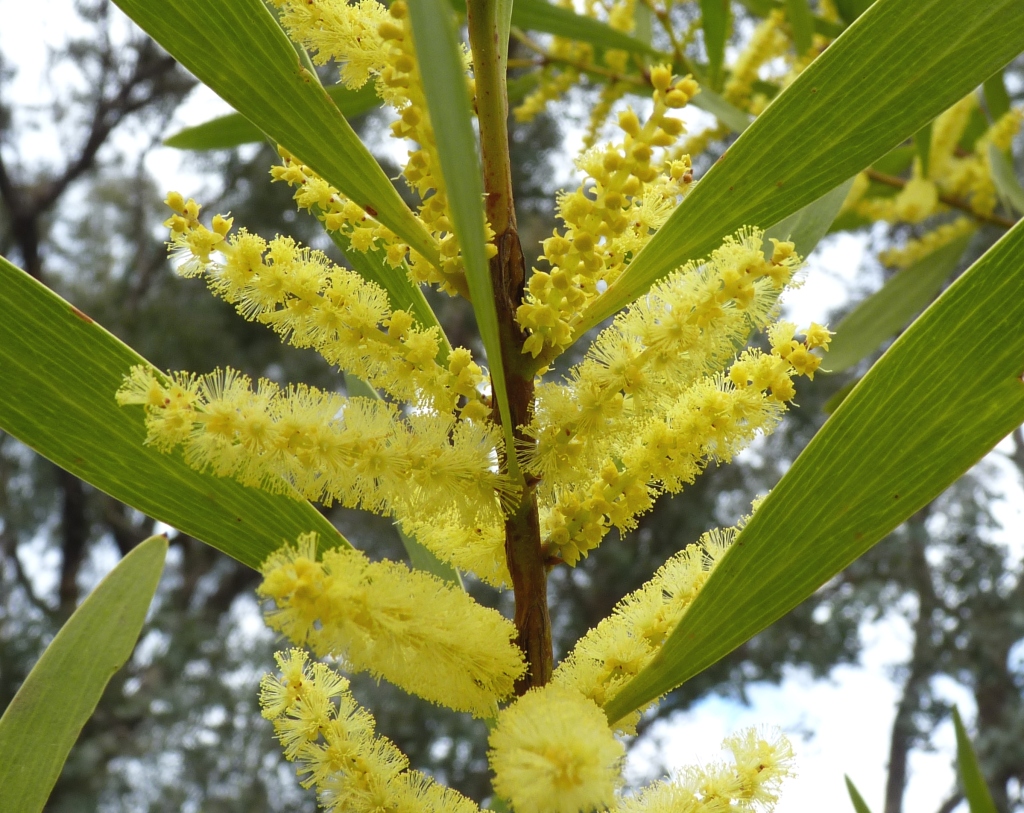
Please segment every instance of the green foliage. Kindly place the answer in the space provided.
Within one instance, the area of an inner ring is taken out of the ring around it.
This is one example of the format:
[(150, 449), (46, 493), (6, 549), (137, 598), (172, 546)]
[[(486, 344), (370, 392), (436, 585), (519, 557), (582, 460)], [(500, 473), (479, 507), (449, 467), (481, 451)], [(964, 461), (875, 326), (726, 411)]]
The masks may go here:
[(226, 0), (213, 6), (200, 0), (153, 4), (144, 0), (119, 0), (120, 8), (187, 68), (274, 141), (284, 146), (347, 196), (376, 211), (378, 219), (429, 259), (438, 256), (435, 244), (316, 78), (301, 64), (295, 50), (264, 4), (258, 0)]
[(1024, 215), (1024, 189), (1017, 178), (1011, 163), (1003, 153), (993, 145), (989, 145), (989, 157), (992, 169), (992, 178), (1000, 195), (1009, 203), (1011, 207), (1019, 213)]
[(452, 14), (442, 0), (420, 0), (409, 5), (418, 55), (430, 69), (423, 72), (423, 85), (432, 124), (437, 137), (437, 148), (455, 231), (463, 254), (466, 276), (478, 329), (492, 369), (492, 382), (499, 405), (508, 449), (514, 447), (506, 380), (503, 363), (495, 296), (486, 249), (485, 217), (481, 203), (484, 193), (477, 143), (472, 126), (472, 115), (461, 51)]
[(158, 583), (167, 549), (167, 537), (154, 536), (139, 545), (118, 564), (68, 620), (41, 657), (0, 719), (0, 810), (33, 813), (42, 810), (65, 761), (83, 726), (92, 714), (111, 677), (130, 657)]
[(328, 521), (307, 502), (246, 488), (233, 481), (194, 471), (178, 456), (168, 456), (144, 445), (146, 431), (141, 416), (118, 407), (111, 397), (130, 368), (146, 361), (88, 317), (0, 257), (0, 382), (5, 396), (0, 400), (0, 427), (55, 462), (113, 496), (151, 516), (190, 534), (255, 568), (272, 552), (299, 533), (316, 530), (325, 545), (347, 544)]
[(826, 366), (829, 372), (840, 372), (853, 366), (877, 349), (884, 341), (909, 324), (914, 317), (929, 304), (958, 265), (973, 235), (966, 235), (955, 240), (896, 273), (876, 292), (861, 302), (836, 327)]
[(844, 776), (846, 786), (852, 803), (856, 813), (872, 813), (852, 781), (848, 776)]
[(981, 4), (970, 2), (879, 0), (851, 29), (825, 51), (732, 145), (600, 300), (585, 314), (575, 333), (577, 337), (647, 291), (653, 283), (688, 260), (707, 255), (725, 235), (748, 223), (769, 227), (870, 165), (1015, 57), (1024, 38), (1024, 6), (1012, 0)]
[(813, 17), (807, 0), (786, 0), (786, 12), (793, 30), (794, 40), (798, 53), (804, 54), (810, 50), (812, 44), (813, 30)]
[(730, 23), (730, 8), (727, 0), (701, 0), (701, 19), (706, 51), (708, 56), (709, 77), (712, 85), (717, 87), (720, 81)]
[(947, 487), (1024, 419), (1024, 387), (1020, 379), (1024, 345), (1024, 300), (1012, 294), (1019, 284), (1019, 259), (1024, 249), (1024, 224), (1019, 224), (953, 285), (892, 347), (841, 405), (756, 512), (666, 642), (655, 662), (630, 682), (605, 709), (613, 721), (691, 678), (790, 610)]
[[(852, 178), (776, 224), (765, 232), (765, 253), (770, 256), (771, 239), (793, 242), (797, 252), (804, 257), (808, 257), (820, 241), (828, 232), (841, 208), (853, 184)], [(831, 362), (831, 344), (829, 358)]]
[(577, 14), (568, 8), (553, 5), (545, 0), (516, 0), (512, 7), (512, 24), (521, 28), (549, 33), (589, 43), (600, 49), (620, 49), (636, 53), (659, 56), (659, 52), (643, 41), (619, 31), (596, 19)]
[[(262, 141), (267, 137), (259, 128), (239, 113), (232, 113), (213, 119), (202, 124), (182, 129), (164, 140), (165, 146), (186, 150), (198, 150), (229, 149), (243, 144)], [(343, 85), (331, 85), (325, 90), (345, 118), (356, 117), (379, 106), (379, 101), (371, 84), (357, 90), (351, 90)]]
[(953, 716), (957, 745), (957, 760), (962, 787), (969, 806), (970, 813), (996, 813), (997, 809), (985, 781), (976, 755), (961, 719), (958, 709), (954, 707)]

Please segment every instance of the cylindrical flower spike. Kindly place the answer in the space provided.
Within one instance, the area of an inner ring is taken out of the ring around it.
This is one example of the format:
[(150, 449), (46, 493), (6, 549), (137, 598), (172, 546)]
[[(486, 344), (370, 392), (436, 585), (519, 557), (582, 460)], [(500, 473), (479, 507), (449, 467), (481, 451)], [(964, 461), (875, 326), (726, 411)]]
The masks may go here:
[(383, 811), (401, 811), (405, 813), (478, 813), (478, 807), (470, 800), (455, 791), (436, 784), (432, 779), (416, 771), (408, 771), (408, 759), (390, 741), (374, 733), (375, 721), (370, 713), (358, 705), (350, 691), (348, 681), (322, 663), (310, 663), (304, 651), (297, 649), (275, 655), (281, 674), (264, 676), (260, 699), (264, 717), (271, 720), (287, 759), (296, 763), (304, 787), (315, 786), (321, 807), (334, 813), (379, 813)]
[(257, 592), (276, 606), (267, 614), (267, 622), (297, 644), (311, 646), (318, 655), (336, 655), (352, 671), (367, 671), (427, 700), (480, 717), (494, 716), (498, 701), (510, 695), (526, 667), (522, 653), (513, 642), (516, 628), (496, 611), (482, 606), (463, 591), (454, 589), (433, 575), (389, 561), (372, 563), (360, 551), (341, 549), (326, 551), (321, 562), (316, 560), (316, 534), (300, 536), (297, 548), (287, 547), (270, 557), (262, 567), (264, 579)]
[[(245, 318), (268, 325), (286, 341), (298, 347), (312, 347), (331, 363), (400, 399), (446, 415), (458, 408), (465, 417), (480, 418), (488, 412), (480, 403), (483, 371), (470, 359), (457, 362), (453, 351), (446, 367), (437, 362), (440, 340), (437, 327), (417, 328), (409, 312), (391, 310), (386, 291), (355, 273), (336, 265), (320, 252), (298, 246), (292, 239), (279, 237), (269, 242), (244, 230), (231, 234), (231, 219), (215, 216), (212, 231), (198, 222), (199, 205), (173, 192), (166, 201), (175, 213), (165, 224), (171, 229), (172, 256), (180, 261), (178, 272), (185, 276), (205, 276), (212, 291), (233, 304)], [(469, 353), (461, 348), (460, 360)]]
[[(672, 557), (643, 585), (619, 601), (608, 616), (581, 638), (554, 672), (552, 683), (570, 688), (602, 706), (612, 699), (625, 684), (651, 661), (692, 602), (731, 543), (736, 529), (714, 530), (703, 535), (697, 544), (689, 546)], [(619, 730), (631, 733), (640, 716), (638, 711), (615, 723)]]
[(730, 813), (771, 813), (778, 799), (778, 790), (782, 781), (792, 775), (793, 752), (789, 741), (780, 734), (764, 734), (753, 728), (726, 739), (722, 746), (733, 755), (733, 763), (713, 763), (704, 767), (688, 767), (672, 779), (653, 783), (636, 795), (623, 799), (614, 809), (614, 813)]

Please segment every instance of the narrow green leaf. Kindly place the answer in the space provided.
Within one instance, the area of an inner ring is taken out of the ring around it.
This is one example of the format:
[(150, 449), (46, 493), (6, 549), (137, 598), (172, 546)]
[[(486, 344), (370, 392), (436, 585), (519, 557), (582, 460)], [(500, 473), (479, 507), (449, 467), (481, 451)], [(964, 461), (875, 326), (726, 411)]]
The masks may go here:
[(653, 22), (654, 16), (651, 7), (645, 3), (641, 2), (636, 4), (634, 11), (634, 28), (633, 37), (650, 46), (653, 40)]
[(997, 120), (1010, 110), (1011, 104), (1009, 95), (1005, 84), (1003, 71), (998, 71), (986, 80), (983, 85), (984, 94), (990, 116), (993, 121)]
[(914, 134), (914, 144), (918, 159), (920, 160), (923, 176), (927, 178), (929, 173), (930, 157), (932, 138), (933, 122), (930, 121)]
[(441, 560), (434, 554), (415, 539), (404, 533), (400, 527), (396, 526), (396, 529), (409, 557), (410, 563), (413, 568), (431, 573), (452, 585), (461, 589), (465, 589), (461, 576), (457, 570), (450, 564)]
[(349, 544), (309, 502), (247, 488), (233, 480), (192, 471), (178, 454), (163, 454), (143, 444), (147, 435), (141, 407), (119, 407), (113, 398), (129, 368), (147, 361), (49, 289), (0, 257), (0, 427), (50, 460), (103, 491), (149, 515), (203, 541), (254, 568), (285, 542), (293, 542), (301, 533), (317, 531), (325, 548)]
[(853, 177), (815, 201), (781, 221), (765, 232), (765, 253), (770, 256), (772, 249), (770, 238), (793, 242), (798, 254), (806, 259), (829, 230), (845, 201), (854, 182)]
[(733, 105), (723, 97), (706, 86), (702, 86), (700, 92), (691, 100), (690, 104), (714, 115), (721, 122), (737, 133), (743, 132), (753, 122), (753, 117), (749, 114)]
[(929, 304), (956, 268), (973, 235), (966, 235), (942, 247), (895, 274), (876, 292), (857, 305), (837, 326), (824, 365), (829, 372), (836, 373), (848, 369), (875, 351), (881, 344), (907, 325)]
[[(201, 151), (233, 148), (242, 144), (257, 142), (266, 138), (265, 134), (240, 113), (233, 113), (218, 117), (204, 123), (183, 129), (164, 140), (164, 145), (172, 148)], [(326, 91), (343, 115), (348, 118), (360, 115), (380, 105), (372, 83), (368, 83), (363, 88), (353, 91), (341, 84), (329, 86)]]
[(761, 17), (767, 17), (776, 7), (774, 0), (740, 0), (741, 4), (750, 12)]
[(116, 0), (118, 6), (190, 71), (275, 142), (285, 147), (332, 185), (361, 206), (371, 206), (379, 220), (430, 261), (438, 260), (437, 243), (410, 209), (314, 75), (305, 68), (290, 41), (261, 0), (176, 0), (167, 3), (150, 0)]
[(835, 0), (835, 4), (837, 9), (847, 24), (851, 24), (870, 7), (874, 0)]
[(708, 172), (621, 276), (589, 308), (574, 331), (576, 338), (646, 292), (653, 283), (689, 260), (708, 255), (726, 235), (745, 225), (771, 226), (870, 165), (964, 95), (1024, 48), (1024, 4), (1016, 0), (917, 0), (878, 0), (767, 108)]
[(785, 0), (787, 17), (790, 23), (796, 48), (798, 54), (804, 55), (811, 49), (814, 30), (813, 23), (813, 16), (807, 0)]
[(490, 368), (492, 381), (501, 414), (510, 469), (515, 471), (514, 438), (501, 350), (497, 312), (486, 247), (483, 181), (478, 149), (472, 123), (472, 112), (463, 64), (461, 48), (451, 11), (443, 0), (413, 0), (409, 8), (418, 60), (430, 69), (421, 71), (431, 123), (435, 133), (439, 160), (447, 192), (453, 227), (461, 249), (475, 316)]
[(668, 58), (642, 40), (612, 28), (607, 24), (588, 16), (580, 15), (567, 8), (555, 6), (545, 0), (515, 0), (512, 10), (512, 24), (525, 30), (539, 31), (589, 43), (600, 49), (616, 49)]
[(702, 27), (709, 68), (709, 78), (713, 87), (718, 87), (720, 82), (730, 19), (729, 0), (700, 0), (702, 20)]
[(1024, 214), (1024, 189), (1017, 177), (1012, 164), (1005, 154), (994, 145), (988, 145), (989, 155), (992, 171), (992, 178), (998, 192), (1018, 213)]
[(1020, 271), (1024, 256), (1024, 222), (1013, 228), (957, 281), (895, 342), (819, 431), (747, 523), (653, 661), (605, 707), (610, 720), (615, 720), (692, 678), (787, 613), (920, 508), (932, 500), (1024, 420), (1024, 297), (1020, 297)]
[(958, 709), (954, 706), (953, 717), (957, 743), (957, 759), (961, 784), (969, 806), (970, 813), (997, 813), (997, 809), (981, 770), (979, 762), (962, 721)]
[(857, 813), (871, 813), (870, 809), (849, 777), (844, 775), (846, 786), (854, 808)]
[(917, 152), (915, 145), (907, 144), (895, 148), (877, 160), (873, 162), (872, 167), (878, 171), (887, 174), (897, 176), (901, 175), (909, 169)]
[(853, 390), (861, 379), (858, 377), (851, 380), (845, 384), (829, 398), (822, 407), (822, 411), (827, 415), (831, 415)]
[(496, 12), (496, 18), (498, 22), (499, 54), (500, 53), (501, 64), (507, 64), (508, 52), (508, 45), (511, 29), (514, 4), (513, 0), (496, 0), (497, 7)]
[(68, 620), (42, 654), (0, 719), (0, 810), (21, 813), (35, 813), (41, 811), (83, 726), (93, 713), (111, 677), (129, 659), (138, 638), (161, 573), (167, 549), (167, 537), (154, 536), (139, 544), (106, 576)]
[[(409, 536), (396, 524), (395, 528), (405, 548), (412, 567), (429, 572), (458, 587), (464, 589), (464, 585), (458, 571), (448, 563), (441, 560), (413, 537)], [(349, 397), (360, 397), (380, 400), (380, 394), (368, 384), (357, 377), (345, 372), (344, 376), (346, 393)]]

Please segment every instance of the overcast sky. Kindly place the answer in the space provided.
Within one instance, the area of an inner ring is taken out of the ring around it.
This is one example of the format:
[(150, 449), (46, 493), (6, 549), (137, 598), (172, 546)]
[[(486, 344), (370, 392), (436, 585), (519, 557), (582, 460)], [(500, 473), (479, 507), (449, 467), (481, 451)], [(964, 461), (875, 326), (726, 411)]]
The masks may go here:
[[(641, 777), (655, 749), (663, 763), (676, 766), (718, 759), (721, 739), (740, 728), (755, 725), (780, 727), (795, 741), (799, 776), (786, 785), (778, 813), (815, 813), (851, 810), (842, 776), (849, 773), (874, 811), (880, 813), (884, 786), (884, 767), (897, 692), (891, 678), (892, 668), (908, 658), (910, 629), (902, 618), (894, 616), (864, 627), (866, 646), (862, 665), (837, 669), (830, 680), (814, 681), (803, 670), (792, 670), (780, 686), (758, 686), (751, 693), (751, 706), (713, 698), (655, 728), (650, 738), (633, 752), (629, 768), (631, 775)], [(29, 6), (19, 0), (0, 0), (0, 53), (20, 71), (7, 99), (28, 104), (46, 99), (49, 89), (43, 78), (47, 45), (60, 43), (76, 20), (68, 0), (50, 0)], [(866, 250), (862, 239), (846, 235), (826, 241), (810, 260), (806, 285), (789, 298), (788, 316), (803, 325), (814, 319), (822, 322), (829, 309), (843, 301)], [(905, 809), (910, 813), (933, 812), (952, 789), (953, 730), (948, 724), (939, 731), (937, 753), (914, 753), (910, 765), (910, 782)], [(192, 170), (188, 156), (166, 148), (151, 153), (147, 163), (166, 189), (177, 189), (188, 195), (199, 191), (205, 181)], [(177, 114), (175, 127), (198, 123), (229, 109), (207, 89), (199, 88)], [(997, 509), (1015, 543), (1021, 541), (1024, 526), (1023, 501), (1017, 477), (1009, 474), (1003, 478), (1009, 496)], [(38, 129), (24, 145), (27, 159), (44, 158), (60, 150), (60, 138), (53, 132)], [(969, 721), (975, 713), (969, 693), (951, 682), (938, 688), (956, 703)]]

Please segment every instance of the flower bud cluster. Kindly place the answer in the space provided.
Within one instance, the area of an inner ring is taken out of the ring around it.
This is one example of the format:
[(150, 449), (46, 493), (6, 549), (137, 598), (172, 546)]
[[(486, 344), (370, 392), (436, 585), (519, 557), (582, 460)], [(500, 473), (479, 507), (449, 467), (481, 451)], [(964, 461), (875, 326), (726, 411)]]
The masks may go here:
[(451, 352), (445, 367), (437, 362), (442, 339), (436, 327), (417, 327), (411, 312), (390, 309), (386, 291), (349, 270), (334, 265), (324, 254), (301, 247), (289, 238), (279, 237), (269, 242), (244, 230), (230, 235), (232, 220), (218, 215), (209, 230), (198, 219), (199, 205), (172, 192), (166, 201), (174, 213), (166, 222), (171, 232), (171, 245), (183, 276), (205, 276), (212, 291), (234, 305), (245, 318), (266, 324), (296, 347), (312, 347), (328, 361), (403, 401), (423, 405), (443, 415), (458, 409), (463, 417), (481, 421), (489, 413), (480, 393), (484, 373), (464, 348)]
[(789, 38), (784, 34), (785, 16), (782, 10), (776, 9), (769, 14), (757, 27), (731, 67), (729, 78), (725, 85), (723, 93), (726, 100), (740, 108), (748, 109), (751, 103), (754, 85), (759, 78), (759, 73), (762, 67), (776, 57), (783, 55), (788, 50)]
[(658, 65), (650, 73), (655, 88), (653, 113), (642, 126), (635, 112), (628, 108), (619, 115), (619, 126), (624, 135), (622, 142), (588, 149), (576, 162), (586, 177), (579, 189), (562, 195), (558, 202), (558, 215), (566, 225), (543, 242), (543, 258), (550, 268), (547, 272), (535, 269), (528, 282), (526, 301), (516, 310), (517, 321), (530, 333), (523, 350), (536, 357), (547, 348), (561, 349), (569, 343), (574, 319), (605, 285), (611, 284), (667, 218), (693, 179), (688, 158), (669, 162), (659, 161), (655, 151), (672, 146), (684, 129), (682, 121), (670, 115), (671, 110), (685, 106), (700, 89), (690, 76), (674, 82), (670, 68)]
[(338, 657), (349, 672), (367, 671), (425, 699), (481, 718), (495, 715), (498, 702), (512, 694), (514, 683), (526, 669), (523, 654), (514, 643), (516, 628), (497, 611), (483, 606), (462, 589), (456, 589), (431, 574), (388, 561), (371, 562), (358, 550), (339, 548), (327, 551), (316, 561), (317, 534), (301, 535), (297, 547), (286, 547), (270, 557), (262, 567), (263, 580), (257, 593), (275, 605), (266, 615), (268, 624), (299, 646), (310, 646), (317, 655)]
[(409, 759), (388, 739), (375, 733), (376, 723), (371, 713), (359, 705), (351, 693), (349, 681), (322, 663), (310, 663), (305, 651), (295, 649), (275, 655), (281, 674), (265, 676), (261, 684), (260, 700), (263, 716), (270, 720), (287, 759), (296, 764), (303, 787), (315, 787), (320, 807), (332, 813), (379, 813), (383, 811), (401, 811), (405, 813), (479, 813), (477, 805), (457, 792), (436, 783), (424, 774), (409, 769)]
[[(997, 120), (976, 139), (967, 153), (962, 143), (974, 117), (978, 116), (978, 97), (972, 93), (937, 117), (933, 125), (927, 174), (919, 159), (915, 159), (911, 177), (895, 196), (863, 198), (854, 209), (863, 217), (895, 223), (919, 223), (947, 209), (941, 199), (958, 201), (960, 206), (983, 218), (992, 215), (999, 200), (992, 172), (990, 146), (1002, 152), (1009, 149), (1024, 120), (1024, 109), (1011, 109)], [(952, 233), (947, 229), (941, 237), (934, 238), (935, 244)]]
[(410, 249), (389, 229), (378, 221), (363, 208), (350, 200), (280, 146), (278, 150), (283, 163), (270, 169), (273, 181), (282, 181), (295, 188), (294, 199), (299, 207), (310, 212), (320, 220), (328, 231), (342, 234), (355, 250), (365, 252), (380, 249), (386, 262), (393, 268), (403, 264)]
[(886, 249), (879, 256), (880, 261), (889, 267), (906, 268), (955, 241), (974, 233), (979, 226), (972, 217), (959, 217), (936, 228), (915, 239), (910, 239), (903, 247)]

